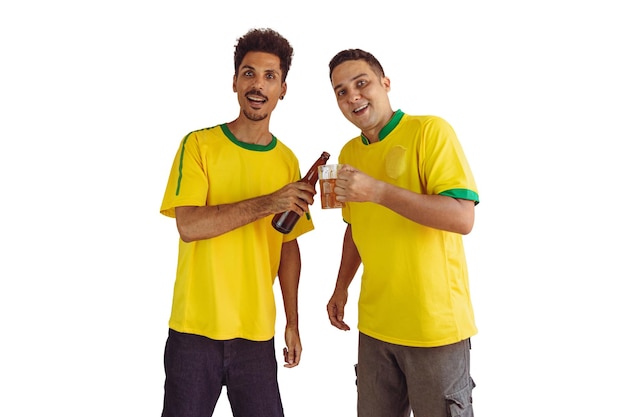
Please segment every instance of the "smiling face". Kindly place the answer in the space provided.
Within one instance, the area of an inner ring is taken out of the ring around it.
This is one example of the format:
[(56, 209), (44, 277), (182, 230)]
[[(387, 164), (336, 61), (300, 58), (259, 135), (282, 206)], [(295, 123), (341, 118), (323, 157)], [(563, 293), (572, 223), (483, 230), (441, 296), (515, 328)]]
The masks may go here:
[(271, 113), (274, 109), (280, 97), (284, 96), (286, 92), (286, 83), (282, 82), (282, 74), (280, 68), (280, 61), (279, 57), (273, 54), (262, 52), (250, 52), (245, 55), (239, 68), (233, 79), (233, 91), (237, 93), (238, 99), (242, 114), (248, 119), (252, 121), (258, 121), (268, 119)]
[(388, 77), (377, 75), (365, 60), (348, 60), (335, 67), (331, 76), (331, 81), (339, 108), (347, 119), (360, 129), (370, 141), (378, 141), (378, 134), (393, 115), (388, 95), (390, 88), (390, 81)]

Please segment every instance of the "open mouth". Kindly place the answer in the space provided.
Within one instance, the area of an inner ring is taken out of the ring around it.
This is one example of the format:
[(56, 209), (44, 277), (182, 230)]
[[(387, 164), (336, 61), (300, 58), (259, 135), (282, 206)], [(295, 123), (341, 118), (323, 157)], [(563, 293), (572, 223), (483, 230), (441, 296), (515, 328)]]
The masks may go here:
[(365, 109), (369, 107), (369, 104), (365, 104), (353, 110), (353, 113), (358, 114), (365, 110)]
[(257, 103), (263, 103), (267, 101), (266, 99), (256, 96), (247, 96), (247, 99), (252, 102)]
[(246, 97), (250, 102), (255, 103), (261, 104), (266, 102), (267, 98), (258, 91), (251, 91), (246, 94)]

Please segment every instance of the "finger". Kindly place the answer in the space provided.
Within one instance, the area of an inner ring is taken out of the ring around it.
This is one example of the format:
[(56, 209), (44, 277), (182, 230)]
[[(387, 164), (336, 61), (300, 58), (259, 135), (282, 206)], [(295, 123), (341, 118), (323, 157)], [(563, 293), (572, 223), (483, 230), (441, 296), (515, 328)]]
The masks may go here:
[(311, 204), (312, 200), (313, 202), (313, 197), (315, 193), (308, 190), (301, 192), (298, 197), (302, 200), (308, 204)]
[(331, 306), (330, 303), (327, 307), (328, 314), (331, 325), (341, 330), (349, 330), (350, 328), (343, 320), (343, 308), (339, 309), (338, 305), (332, 304)]
[(299, 198), (298, 203), (301, 207), (302, 209), (306, 211), (307, 210), (309, 205), (311, 204), (313, 200), (313, 196), (312, 195), (307, 193), (302, 196), (304, 198)]
[(298, 348), (294, 348), (293, 351), (293, 365), (294, 367), (298, 365), (300, 365), (299, 364), (301, 357), (302, 350)]
[(289, 354), (288, 349), (289, 348), (285, 347), (283, 349), (283, 354), (285, 363), (289, 363)]
[(314, 186), (310, 184), (301, 182), (296, 182), (296, 187), (299, 191), (312, 195), (316, 193), (316, 190)]
[(343, 305), (335, 305), (336, 311), (336, 317), (338, 321), (343, 322), (344, 316), (344, 309)]
[(293, 347), (292, 349), (287, 349), (287, 362), (289, 365), (293, 365), (295, 362), (295, 355)]
[(308, 211), (308, 206), (307, 202), (302, 200), (303, 199), (298, 199), (295, 205), (294, 211), (295, 211), (301, 216)]
[(289, 349), (284, 347), (283, 352), (285, 358), (285, 362), (284, 367), (288, 368), (292, 368), (298, 365), (299, 364), (300, 356), (299, 351), (295, 348)]
[(345, 322), (341, 321), (330, 322), (335, 327), (340, 330), (346, 331), (350, 330), (350, 328)]

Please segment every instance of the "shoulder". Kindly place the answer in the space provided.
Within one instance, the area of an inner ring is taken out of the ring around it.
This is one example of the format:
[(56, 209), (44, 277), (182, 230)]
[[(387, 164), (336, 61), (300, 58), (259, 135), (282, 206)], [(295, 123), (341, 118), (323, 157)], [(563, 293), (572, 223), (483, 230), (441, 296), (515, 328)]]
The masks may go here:
[(365, 145), (362, 138), (360, 134), (359, 136), (353, 138), (347, 141), (343, 146), (341, 150), (341, 153), (343, 153), (360, 146), (365, 146)]
[(180, 146), (183, 152), (186, 150), (198, 149), (196, 150), (211, 148), (219, 146), (227, 141), (227, 134), (222, 130), (221, 125), (216, 125), (216, 126), (194, 130), (186, 134), (181, 141)]
[(183, 140), (186, 140), (190, 138), (194, 138), (198, 139), (207, 138), (216, 135), (225, 136), (225, 135), (221, 127), (223, 125), (215, 125), (215, 126), (194, 130), (186, 134)]
[(277, 138), (276, 139), (276, 145), (274, 149), (279, 156), (287, 160), (297, 161), (297, 157), (293, 151), (287, 145)]
[(440, 138), (451, 137), (455, 137), (456, 133), (450, 123), (445, 119), (439, 116), (433, 115), (405, 115), (398, 127), (399, 134), (412, 132), (420, 137), (425, 138), (442, 137)]
[(435, 115), (409, 115), (405, 114), (400, 123), (409, 124), (418, 124), (422, 126), (430, 126), (434, 127), (441, 126), (450, 126), (450, 124), (442, 117)]

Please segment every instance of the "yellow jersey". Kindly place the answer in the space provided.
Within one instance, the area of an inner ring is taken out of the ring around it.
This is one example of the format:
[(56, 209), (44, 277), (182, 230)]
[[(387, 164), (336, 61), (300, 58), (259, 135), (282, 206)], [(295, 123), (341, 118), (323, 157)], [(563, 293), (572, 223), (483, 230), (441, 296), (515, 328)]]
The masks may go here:
[[(276, 312), (273, 287), (279, 266), (282, 244), (314, 228), (308, 213), (299, 220), (291, 233), (285, 235), (275, 230), (271, 224), (272, 216), (260, 219), (214, 238), (186, 243), (180, 240), (176, 278), (169, 326), (176, 331), (201, 335), (217, 340), (240, 338), (258, 341), (269, 340), (274, 336)], [(298, 160), (290, 149), (274, 137), (268, 146), (253, 145), (238, 141), (226, 125), (221, 125), (189, 133), (181, 142), (171, 170), (160, 211), (166, 216), (175, 217), (175, 207), (227, 204), (271, 193), (289, 183), (301, 179)]]
[[(420, 225), (380, 205), (372, 203), (347, 203), (343, 211), (344, 220), (352, 226), (352, 234), (363, 263), (363, 271), (359, 301), (358, 326), (360, 331), (379, 340), (406, 346), (429, 347), (446, 345), (468, 338), (477, 332), (470, 296), (467, 267), (461, 235)], [(346, 163), (375, 178), (420, 194), (439, 194), (478, 202), (478, 194), (473, 176), (460, 144), (452, 127), (443, 119), (432, 116), (410, 116), (398, 110), (390, 121), (381, 131), (379, 141), (370, 144), (364, 136), (356, 137), (343, 146), (338, 163)]]

